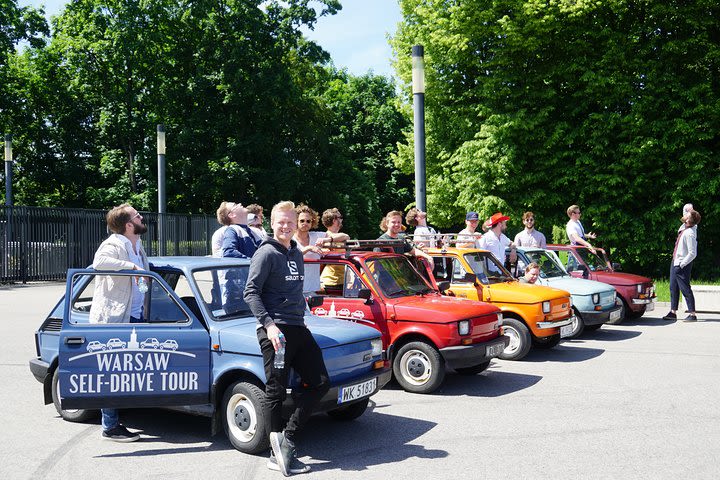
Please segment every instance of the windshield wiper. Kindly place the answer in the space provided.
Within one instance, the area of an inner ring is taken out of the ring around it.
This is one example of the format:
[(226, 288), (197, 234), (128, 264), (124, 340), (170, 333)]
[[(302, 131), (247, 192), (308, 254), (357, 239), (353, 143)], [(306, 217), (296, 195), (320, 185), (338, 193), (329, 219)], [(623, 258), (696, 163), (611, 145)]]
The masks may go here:
[(385, 294), (389, 297), (393, 297), (396, 296), (400, 294), (404, 294), (406, 293), (405, 289), (400, 288), (387, 293)]
[(227, 313), (214, 317), (218, 320), (229, 319), (227, 318), (242, 317), (251, 316), (252, 312), (248, 309), (249, 310), (234, 311), (236, 312)]

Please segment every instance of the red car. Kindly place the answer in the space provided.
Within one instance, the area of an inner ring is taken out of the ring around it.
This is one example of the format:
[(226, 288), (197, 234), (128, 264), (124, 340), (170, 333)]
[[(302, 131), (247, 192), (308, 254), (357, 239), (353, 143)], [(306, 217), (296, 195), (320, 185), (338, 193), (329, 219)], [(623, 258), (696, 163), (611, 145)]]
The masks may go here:
[(653, 281), (647, 277), (617, 271), (618, 265), (608, 263), (606, 253), (601, 249), (597, 248), (597, 254), (591, 252), (587, 247), (568, 245), (548, 245), (547, 249), (555, 252), (569, 273), (573, 276), (585, 278), (610, 284), (616, 289), (618, 296), (622, 301), (622, 309), (620, 318), (616, 321), (612, 321), (607, 323), (619, 323), (625, 318), (640, 318), (644, 313), (654, 310), (655, 288)]
[[(476, 374), (487, 369), (492, 358), (499, 356), (510, 341), (501, 331), (502, 314), (499, 308), (484, 302), (442, 296), (434, 279), (428, 280), (422, 277), (403, 254), (362, 251), (358, 249), (381, 246), (379, 241), (350, 241), (344, 250), (324, 254), (320, 260), (306, 260), (306, 270), (311, 265), (320, 264), (321, 276), (325, 281), (314, 295), (319, 295), (322, 303), (315, 297), (311, 303), (314, 315), (333, 317), (372, 326), (381, 332), (387, 360), (391, 361), (395, 378), (406, 391), (428, 394), (441, 386), (448, 366), (463, 374)], [(335, 279), (336, 284), (330, 284), (330, 279)]]

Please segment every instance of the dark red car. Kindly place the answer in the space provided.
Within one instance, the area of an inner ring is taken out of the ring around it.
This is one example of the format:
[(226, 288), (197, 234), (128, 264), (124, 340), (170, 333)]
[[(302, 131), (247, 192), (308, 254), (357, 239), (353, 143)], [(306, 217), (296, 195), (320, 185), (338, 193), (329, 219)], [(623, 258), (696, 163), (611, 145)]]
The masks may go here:
[(587, 247), (568, 245), (548, 245), (547, 249), (555, 252), (570, 275), (602, 282), (612, 285), (616, 290), (623, 306), (622, 313), (619, 320), (607, 323), (619, 323), (625, 318), (638, 318), (647, 312), (654, 310), (656, 296), (654, 283), (651, 278), (617, 271), (618, 265), (608, 263), (606, 253), (601, 249), (597, 248), (597, 254), (590, 251)]
[(429, 394), (442, 384), (447, 366), (462, 374), (475, 374), (486, 370), (492, 358), (499, 357), (510, 341), (501, 331), (502, 314), (499, 308), (489, 303), (443, 296), (431, 275), (429, 280), (423, 277), (403, 254), (363, 251), (357, 249), (377, 246), (378, 242), (355, 241), (356, 249), (348, 245), (347, 250), (324, 254), (320, 260), (305, 260), (306, 272), (313, 266), (320, 268), (321, 288), (310, 295), (321, 295), (322, 303), (313, 298), (311, 310), (315, 315), (333, 317), (372, 326), (381, 332), (387, 359), (391, 361), (395, 378), (406, 391)]

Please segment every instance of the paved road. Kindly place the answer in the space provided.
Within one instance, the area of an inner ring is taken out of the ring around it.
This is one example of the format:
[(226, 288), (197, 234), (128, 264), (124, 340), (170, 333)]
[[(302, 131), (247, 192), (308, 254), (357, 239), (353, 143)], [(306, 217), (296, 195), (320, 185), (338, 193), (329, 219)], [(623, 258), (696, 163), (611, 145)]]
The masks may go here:
[[(373, 410), (354, 422), (338, 423), (324, 416), (315, 416), (301, 439), (301, 453), (315, 470), (304, 478), (333, 479), (627, 479), (720, 479), (720, 465), (716, 458), (720, 448), (720, 315), (701, 315), (706, 321), (695, 324), (669, 323), (658, 319), (664, 308), (647, 317), (617, 326), (610, 326), (547, 351), (534, 351), (522, 362), (495, 361), (487, 372), (473, 377), (449, 375), (442, 390), (432, 395), (413, 395), (392, 387), (374, 396)], [(143, 441), (124, 445), (100, 440), (100, 424), (75, 424), (61, 421), (52, 405), (42, 406), (41, 388), (30, 373), (26, 362), (34, 355), (33, 333), (63, 289), (60, 285), (0, 287), (0, 319), (3, 335), (0, 363), (3, 438), (0, 459), (2, 479), (114, 478), (231, 479), (280, 479), (282, 474), (266, 470), (264, 458), (236, 453), (223, 436), (209, 437), (209, 420), (172, 412), (153, 410), (126, 410), (121, 417), (129, 427), (143, 431)]]

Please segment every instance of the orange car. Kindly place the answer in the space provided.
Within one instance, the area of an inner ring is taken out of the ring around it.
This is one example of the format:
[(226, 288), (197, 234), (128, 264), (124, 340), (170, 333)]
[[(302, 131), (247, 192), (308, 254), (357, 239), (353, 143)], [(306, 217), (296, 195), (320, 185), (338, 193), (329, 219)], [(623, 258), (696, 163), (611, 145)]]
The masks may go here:
[(450, 281), (449, 292), (455, 296), (492, 303), (503, 311), (503, 333), (510, 338), (510, 342), (501, 355), (502, 359), (517, 360), (523, 358), (529, 351), (532, 345), (542, 348), (553, 348), (563, 338), (571, 335), (573, 318), (571, 298), (570, 294), (563, 290), (544, 286), (519, 283), (489, 251), (471, 248), (443, 247), (445, 248), (429, 248), (428, 253), (435, 259), (432, 272), (437, 282)]

